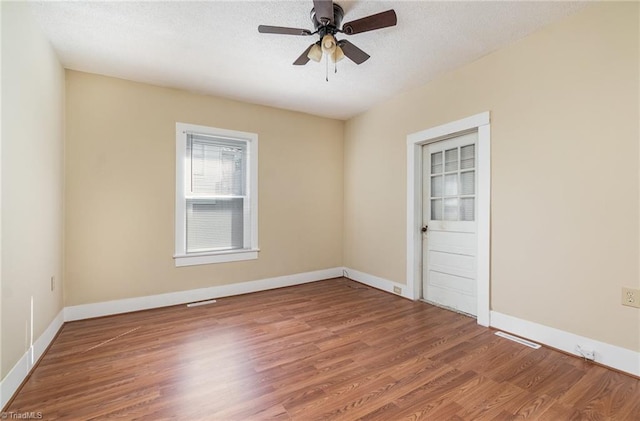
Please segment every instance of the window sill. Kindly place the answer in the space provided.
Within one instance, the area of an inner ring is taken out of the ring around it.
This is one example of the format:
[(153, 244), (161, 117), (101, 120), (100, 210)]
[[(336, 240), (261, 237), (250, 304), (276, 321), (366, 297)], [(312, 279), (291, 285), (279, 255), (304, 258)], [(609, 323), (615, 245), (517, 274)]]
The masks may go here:
[(210, 264), (249, 260), (257, 259), (258, 255), (259, 249), (245, 249), (241, 250), (233, 250), (221, 252), (200, 253), (196, 253), (185, 255), (174, 255), (175, 265), (177, 267)]

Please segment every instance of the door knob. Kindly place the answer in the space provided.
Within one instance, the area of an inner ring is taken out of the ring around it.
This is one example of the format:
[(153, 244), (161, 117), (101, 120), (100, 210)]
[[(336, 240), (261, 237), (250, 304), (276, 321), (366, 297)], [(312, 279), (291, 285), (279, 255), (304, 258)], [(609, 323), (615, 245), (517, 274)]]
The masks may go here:
[(421, 230), (423, 233), (427, 232), (428, 228), (428, 226), (426, 225), (422, 227)]

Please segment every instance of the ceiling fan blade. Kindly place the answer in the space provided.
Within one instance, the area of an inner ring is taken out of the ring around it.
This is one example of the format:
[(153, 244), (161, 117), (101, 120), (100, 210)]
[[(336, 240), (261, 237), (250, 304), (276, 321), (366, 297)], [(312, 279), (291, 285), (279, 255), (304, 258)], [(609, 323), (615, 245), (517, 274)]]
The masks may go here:
[(395, 11), (392, 9), (387, 11), (372, 15), (343, 24), (342, 30), (345, 34), (350, 35), (383, 28), (397, 25), (397, 17)]
[(370, 56), (350, 42), (346, 40), (340, 40), (337, 45), (340, 46), (345, 56), (354, 62), (359, 65), (365, 61), (370, 58)]
[(309, 46), (296, 60), (293, 64), (294, 65), (303, 65), (307, 64), (310, 60), (308, 57), (308, 54), (311, 49), (315, 44), (315, 43)]
[(314, 0), (313, 3), (314, 3), (315, 15), (318, 22), (323, 23), (328, 22), (333, 24), (334, 19), (334, 15), (333, 0)]
[(259, 25), (258, 30), (261, 33), (281, 34), (290, 35), (294, 35), (307, 36), (312, 34), (312, 32), (308, 30), (304, 29), (283, 27), (275, 26), (263, 25)]

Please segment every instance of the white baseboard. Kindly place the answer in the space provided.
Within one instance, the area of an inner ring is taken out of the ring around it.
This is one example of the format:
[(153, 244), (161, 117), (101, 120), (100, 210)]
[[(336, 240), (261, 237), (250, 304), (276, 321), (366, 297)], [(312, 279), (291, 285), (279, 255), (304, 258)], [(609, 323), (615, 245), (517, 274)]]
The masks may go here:
[[(67, 307), (60, 311), (48, 327), (0, 383), (0, 409), (5, 406), (47, 348), (65, 321), (71, 321), (167, 306), (248, 293), (301, 284), (344, 276), (374, 288), (393, 293), (393, 287), (401, 287), (402, 294), (396, 294), (408, 299), (414, 299), (406, 285), (348, 268), (332, 268), (322, 270), (240, 283), (141, 297)], [(595, 350), (595, 362), (635, 375), (640, 377), (640, 353), (497, 312), (491, 311), (491, 326), (578, 356), (575, 349), (576, 345)]]
[(80, 305), (65, 307), (64, 321), (72, 321), (117, 314), (188, 303), (198, 301), (261, 291), (307, 283), (342, 276), (342, 268), (338, 267), (322, 270), (302, 273), (246, 282), (162, 294), (132, 298)]
[(640, 377), (640, 352), (635, 351), (602, 342), (568, 332), (497, 312), (491, 311), (491, 327), (508, 332), (580, 357), (576, 350), (576, 345), (595, 351), (595, 362)]
[[(490, 311), (490, 326), (516, 335), (563, 351), (581, 357), (576, 350), (576, 345), (595, 351), (595, 362), (640, 377), (640, 352), (627, 349), (536, 323), (497, 312)], [(410, 299), (414, 299), (406, 285), (397, 283), (389, 280), (348, 268), (344, 268), (346, 277), (377, 289), (393, 293), (394, 286), (401, 288), (403, 294), (395, 294)]]
[[(406, 284), (402, 284), (369, 274), (348, 268), (344, 268), (345, 274), (344, 276), (348, 278), (380, 290), (392, 293), (408, 299), (413, 299), (412, 293)], [(401, 292), (400, 294), (394, 292), (394, 287), (400, 288)]]
[(35, 364), (40, 358), (48, 347), (62, 326), (64, 321), (64, 310), (61, 310), (52, 321), (46, 329), (14, 366), (8, 374), (4, 377), (0, 383), (0, 410), (5, 406), (26, 378)]
[(134, 298), (66, 307), (60, 311), (45, 331), (9, 372), (0, 383), (0, 410), (4, 407), (20, 386), (56, 335), (64, 322), (104, 316), (200, 301), (210, 299), (261, 291), (290, 286), (339, 277), (343, 275), (343, 268), (338, 267), (323, 270), (219, 286)]

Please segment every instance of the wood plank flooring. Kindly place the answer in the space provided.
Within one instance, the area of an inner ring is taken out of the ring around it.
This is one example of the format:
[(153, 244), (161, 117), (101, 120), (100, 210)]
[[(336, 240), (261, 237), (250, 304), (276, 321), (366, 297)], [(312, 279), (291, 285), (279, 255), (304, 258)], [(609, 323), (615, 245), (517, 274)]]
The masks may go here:
[(180, 306), (68, 323), (7, 410), (18, 413), (40, 411), (46, 420), (144, 419), (149, 420), (445, 420), (640, 420), (640, 380), (543, 347), (535, 350), (496, 336), (493, 330), (477, 326), (476, 320), (422, 303), (409, 301), (342, 278), (223, 299), (214, 304), (190, 308)]

